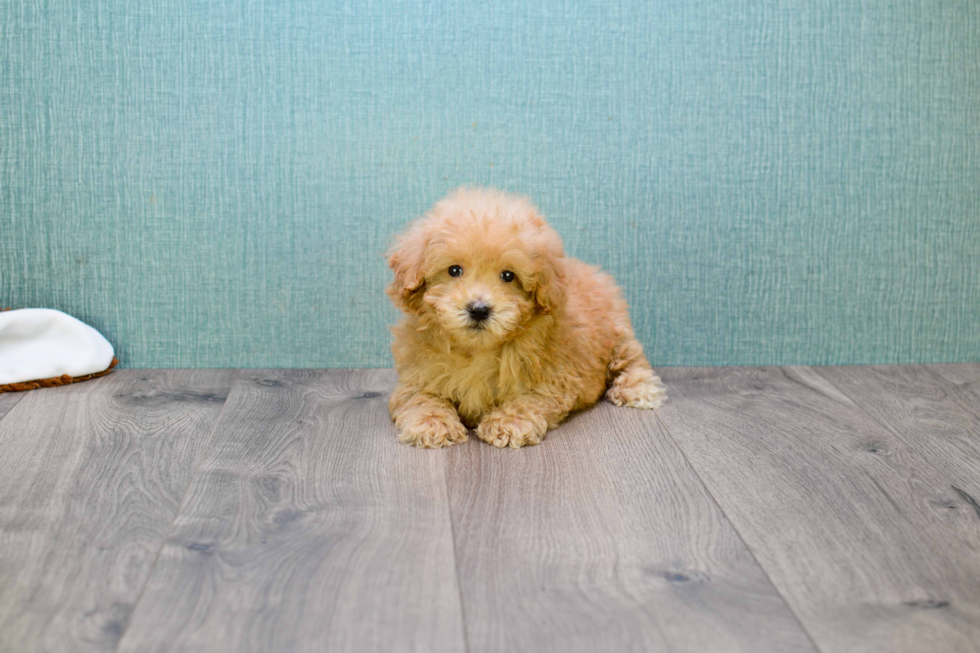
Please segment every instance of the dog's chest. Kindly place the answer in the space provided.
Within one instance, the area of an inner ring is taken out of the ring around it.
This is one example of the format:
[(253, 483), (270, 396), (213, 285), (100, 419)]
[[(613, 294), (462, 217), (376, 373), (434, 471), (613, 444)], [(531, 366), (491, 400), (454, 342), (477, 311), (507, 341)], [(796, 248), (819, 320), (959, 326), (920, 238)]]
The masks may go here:
[(459, 415), (467, 422), (474, 424), (485, 414), (502, 401), (521, 393), (525, 390), (524, 385), (519, 378), (515, 378), (509, 371), (507, 356), (490, 352), (467, 357), (460, 357), (452, 362), (452, 368), (445, 377), (447, 382), (442, 392), (456, 404)]

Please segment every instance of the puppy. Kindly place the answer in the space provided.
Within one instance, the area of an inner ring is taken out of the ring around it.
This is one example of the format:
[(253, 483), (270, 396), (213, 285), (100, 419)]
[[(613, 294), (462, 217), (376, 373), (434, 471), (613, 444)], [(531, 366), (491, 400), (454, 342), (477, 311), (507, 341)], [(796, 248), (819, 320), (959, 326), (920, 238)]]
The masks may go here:
[(401, 235), (387, 257), (395, 277), (386, 293), (406, 317), (394, 329), (393, 353), (399, 377), (388, 406), (403, 443), (425, 448), (436, 448), (467, 441), (467, 427), (475, 428), (479, 438), (496, 446), (517, 448), (540, 443), (549, 428), (555, 428), (570, 412), (590, 407), (604, 395), (614, 404), (653, 410), (666, 399), (662, 383), (647, 361), (631, 327), (627, 306), (613, 278), (595, 267), (564, 256), (562, 240), (526, 198), (491, 189), (461, 188), (436, 204)]

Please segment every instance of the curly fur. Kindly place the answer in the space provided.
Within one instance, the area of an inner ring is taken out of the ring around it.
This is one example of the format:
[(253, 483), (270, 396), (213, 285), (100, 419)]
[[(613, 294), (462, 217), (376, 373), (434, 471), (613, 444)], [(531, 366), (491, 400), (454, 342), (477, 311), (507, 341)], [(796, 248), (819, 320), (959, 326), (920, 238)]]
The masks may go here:
[[(605, 394), (615, 405), (654, 409), (666, 398), (660, 379), (654, 373), (633, 333), (626, 304), (613, 278), (597, 268), (564, 256), (562, 240), (526, 198), (491, 189), (461, 188), (436, 204), (401, 235), (387, 257), (395, 278), (386, 293), (406, 317), (394, 329), (393, 351), (399, 379), (388, 404), (402, 442), (431, 449), (465, 441), (470, 426), (481, 439), (498, 447), (536, 445), (572, 411), (588, 408)], [(491, 315), (484, 323), (474, 323), (465, 307), (477, 299), (490, 306)], [(507, 284), (501, 278), (502, 271), (512, 271), (517, 277)], [(447, 270), (456, 265), (463, 267), (462, 275), (453, 278)]]

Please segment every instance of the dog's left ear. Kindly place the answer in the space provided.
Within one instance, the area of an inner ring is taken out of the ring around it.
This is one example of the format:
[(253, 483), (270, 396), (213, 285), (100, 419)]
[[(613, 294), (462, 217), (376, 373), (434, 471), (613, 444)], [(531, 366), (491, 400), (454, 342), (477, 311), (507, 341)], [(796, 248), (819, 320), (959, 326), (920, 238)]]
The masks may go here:
[(566, 298), (564, 276), (559, 267), (557, 261), (549, 259), (544, 264), (536, 276), (532, 293), (533, 298), (542, 314), (552, 314), (560, 310), (565, 306)]
[(564, 308), (566, 301), (566, 288), (563, 261), (564, 257), (563, 246), (560, 236), (549, 227), (543, 224), (540, 234), (545, 241), (538, 246), (537, 267), (532, 279), (532, 287), (528, 289), (542, 314), (551, 314)]
[(395, 280), (387, 287), (386, 292), (396, 307), (406, 312), (415, 313), (420, 312), (422, 294), (425, 284), (424, 270), (423, 268), (427, 239), (422, 228), (418, 224), (400, 236), (395, 244), (387, 254), (388, 263), (395, 275)]

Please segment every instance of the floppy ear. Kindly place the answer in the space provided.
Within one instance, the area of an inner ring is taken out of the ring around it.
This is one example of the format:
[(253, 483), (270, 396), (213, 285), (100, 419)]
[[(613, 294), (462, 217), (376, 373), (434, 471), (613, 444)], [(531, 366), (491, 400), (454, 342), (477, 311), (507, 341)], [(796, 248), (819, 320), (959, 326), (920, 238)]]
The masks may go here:
[(422, 228), (415, 226), (399, 237), (387, 254), (389, 267), (394, 271), (395, 278), (386, 291), (395, 306), (408, 313), (418, 313), (421, 308), (421, 298), (425, 283), (423, 266), (427, 239)]
[(535, 239), (529, 248), (536, 253), (533, 259), (535, 269), (531, 279), (531, 287), (527, 288), (542, 314), (547, 315), (562, 310), (565, 306), (565, 268), (564, 263), (565, 255), (560, 236), (540, 218), (535, 215), (533, 219), (537, 220), (538, 231)]
[(543, 262), (534, 279), (534, 286), (532, 290), (532, 296), (541, 313), (546, 315), (559, 311), (564, 308), (566, 301), (565, 280), (558, 260), (549, 255)]

